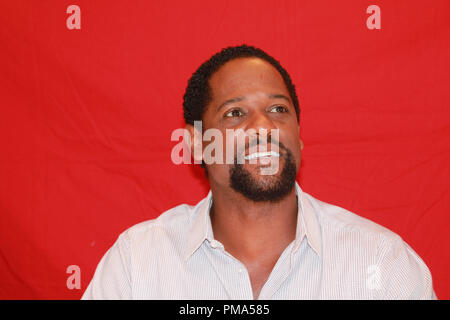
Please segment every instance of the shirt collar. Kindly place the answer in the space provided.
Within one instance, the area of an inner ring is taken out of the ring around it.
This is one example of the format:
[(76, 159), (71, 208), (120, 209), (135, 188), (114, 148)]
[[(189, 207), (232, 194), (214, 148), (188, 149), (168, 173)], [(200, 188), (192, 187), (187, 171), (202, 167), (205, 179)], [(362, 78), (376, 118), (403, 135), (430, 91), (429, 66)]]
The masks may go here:
[[(321, 236), (319, 222), (310, 201), (300, 187), (296, 181), (295, 186), (298, 202), (298, 211), (296, 235), (293, 248), (296, 252), (305, 235), (309, 245), (320, 257), (321, 255)], [(197, 204), (194, 209), (191, 218), (190, 228), (188, 236), (188, 240), (185, 255), (186, 260), (198, 249), (205, 240), (211, 241), (214, 240), (212, 226), (209, 214), (212, 203), (212, 192), (209, 191), (208, 195)]]
[(297, 250), (305, 234), (310, 247), (315, 251), (317, 255), (322, 256), (321, 230), (317, 214), (314, 209), (306, 193), (302, 191), (302, 190), (296, 181), (295, 186), (297, 195), (299, 212), (298, 213), (297, 224), (296, 237), (294, 246), (294, 250)]
[(213, 239), (212, 226), (209, 214), (212, 203), (212, 191), (209, 191), (208, 195), (197, 204), (194, 209), (191, 218), (190, 229), (188, 235), (188, 239), (185, 256), (186, 260), (196, 251), (205, 240), (211, 241)]

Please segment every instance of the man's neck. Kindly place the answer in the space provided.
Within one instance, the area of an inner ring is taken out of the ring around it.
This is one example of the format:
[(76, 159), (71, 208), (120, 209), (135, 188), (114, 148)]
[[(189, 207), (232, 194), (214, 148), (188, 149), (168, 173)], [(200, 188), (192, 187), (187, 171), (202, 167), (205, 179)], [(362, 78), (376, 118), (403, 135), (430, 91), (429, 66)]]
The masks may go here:
[(261, 257), (279, 256), (289, 243), (295, 239), (297, 223), (297, 214), (298, 210), (295, 186), (290, 193), (280, 201), (275, 203), (269, 202), (255, 202), (246, 198), (242, 195), (229, 188), (225, 190), (217, 190), (212, 189), (213, 203), (211, 210), (211, 219), (214, 238), (222, 243), (227, 251), (240, 260), (251, 261), (255, 261)]

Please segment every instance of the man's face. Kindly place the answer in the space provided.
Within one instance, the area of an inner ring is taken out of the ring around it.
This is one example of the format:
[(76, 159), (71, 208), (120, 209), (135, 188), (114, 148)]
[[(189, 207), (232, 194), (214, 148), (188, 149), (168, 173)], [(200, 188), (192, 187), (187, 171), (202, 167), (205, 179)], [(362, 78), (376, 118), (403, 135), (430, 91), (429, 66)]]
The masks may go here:
[[(231, 188), (248, 198), (257, 201), (275, 201), (279, 200), (292, 190), (300, 164), (300, 155), (303, 144), (299, 137), (299, 128), (295, 109), (281, 75), (271, 64), (258, 58), (238, 58), (228, 62), (219, 69), (210, 79), (211, 101), (206, 107), (203, 117), (203, 132), (211, 128), (219, 129), (224, 140), (223, 146), (224, 164), (213, 163), (207, 166), (208, 176), (211, 183), (218, 187)], [(279, 167), (275, 174), (263, 174), (261, 169), (267, 167), (272, 160), (265, 158), (251, 163), (247, 160), (242, 164), (224, 162), (228, 144), (233, 144), (236, 157), (250, 154), (257, 151), (258, 144), (257, 135), (247, 135), (243, 149), (236, 145), (236, 141), (227, 141), (226, 129), (246, 131), (252, 129), (259, 133), (261, 128), (267, 130), (269, 137), (266, 147), (268, 151), (275, 150), (273, 143), (279, 143), (279, 156), (277, 160)], [(271, 141), (269, 132), (274, 129), (278, 130), (278, 141)], [(209, 144), (203, 141), (203, 150)]]

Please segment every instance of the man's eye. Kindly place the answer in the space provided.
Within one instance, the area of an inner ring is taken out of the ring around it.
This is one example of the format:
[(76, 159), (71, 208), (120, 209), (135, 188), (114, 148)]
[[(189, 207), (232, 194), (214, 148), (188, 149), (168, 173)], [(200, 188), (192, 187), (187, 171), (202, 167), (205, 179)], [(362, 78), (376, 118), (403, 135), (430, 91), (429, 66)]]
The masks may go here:
[(271, 111), (269, 112), (280, 113), (287, 112), (287, 108), (283, 106), (275, 106), (269, 110)]
[(243, 114), (240, 110), (236, 109), (234, 109), (228, 112), (223, 116), (227, 117), (238, 117), (243, 115)]

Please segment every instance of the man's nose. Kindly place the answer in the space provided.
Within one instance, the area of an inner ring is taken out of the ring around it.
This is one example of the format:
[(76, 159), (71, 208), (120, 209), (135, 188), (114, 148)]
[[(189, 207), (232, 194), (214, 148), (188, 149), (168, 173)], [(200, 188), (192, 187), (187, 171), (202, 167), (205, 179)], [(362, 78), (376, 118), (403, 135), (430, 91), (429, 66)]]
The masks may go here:
[(255, 112), (251, 117), (246, 125), (245, 131), (246, 130), (252, 129), (259, 133), (261, 129), (266, 130), (269, 132), (273, 129), (277, 129), (272, 120), (265, 112)]

